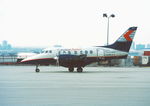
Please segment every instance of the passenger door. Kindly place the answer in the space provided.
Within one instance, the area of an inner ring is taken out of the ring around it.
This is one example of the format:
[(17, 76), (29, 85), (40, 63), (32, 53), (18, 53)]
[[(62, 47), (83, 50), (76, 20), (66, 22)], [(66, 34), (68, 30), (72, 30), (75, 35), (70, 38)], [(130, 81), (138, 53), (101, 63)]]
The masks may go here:
[(99, 57), (104, 56), (104, 51), (100, 49), (97, 49), (97, 56)]

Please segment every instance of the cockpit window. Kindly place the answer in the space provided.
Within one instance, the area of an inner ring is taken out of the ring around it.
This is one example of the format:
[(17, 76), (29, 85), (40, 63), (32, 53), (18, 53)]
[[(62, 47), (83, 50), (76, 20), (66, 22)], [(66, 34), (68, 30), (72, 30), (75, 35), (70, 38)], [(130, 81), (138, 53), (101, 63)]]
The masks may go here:
[(44, 51), (40, 52), (42, 53), (46, 52)]
[(52, 50), (49, 50), (49, 53), (52, 53)]
[(48, 53), (48, 51), (45, 51), (45, 53)]
[(52, 53), (52, 50), (44, 50), (40, 53)]

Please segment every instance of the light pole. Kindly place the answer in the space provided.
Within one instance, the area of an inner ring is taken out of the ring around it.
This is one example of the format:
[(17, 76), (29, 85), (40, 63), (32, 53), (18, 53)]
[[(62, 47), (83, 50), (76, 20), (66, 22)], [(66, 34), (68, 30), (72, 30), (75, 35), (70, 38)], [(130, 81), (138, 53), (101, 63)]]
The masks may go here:
[(103, 17), (107, 18), (107, 46), (109, 43), (109, 20), (112, 16), (113, 19), (115, 16), (116, 15), (112, 14), (109, 16), (105, 13), (104, 12)]

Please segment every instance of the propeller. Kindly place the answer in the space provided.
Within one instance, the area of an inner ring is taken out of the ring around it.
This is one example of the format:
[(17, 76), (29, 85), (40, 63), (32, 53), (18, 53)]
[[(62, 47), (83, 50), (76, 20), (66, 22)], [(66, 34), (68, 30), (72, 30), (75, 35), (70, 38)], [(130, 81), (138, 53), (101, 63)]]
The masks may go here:
[(57, 56), (53, 58), (56, 60), (56, 66), (59, 66), (59, 55), (55, 55)]

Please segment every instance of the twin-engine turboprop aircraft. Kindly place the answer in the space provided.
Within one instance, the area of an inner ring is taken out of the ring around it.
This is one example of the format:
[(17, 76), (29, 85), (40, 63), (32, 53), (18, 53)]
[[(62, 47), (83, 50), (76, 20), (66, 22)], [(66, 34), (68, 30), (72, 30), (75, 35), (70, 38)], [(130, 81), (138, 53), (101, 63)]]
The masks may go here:
[(106, 60), (117, 59), (126, 58), (127, 56), (133, 40), (137, 27), (131, 27), (117, 39), (116, 42), (110, 45), (104, 46), (97, 46), (85, 48), (67, 49), (62, 48), (48, 49), (43, 50), (43, 52), (34, 56), (29, 57), (21, 61), (21, 63), (34, 64), (36, 65), (36, 67), (35, 71), (38, 72), (40, 71), (38, 67), (40, 65), (45, 64), (50, 65), (48, 64), (63, 66), (68, 68), (69, 72), (73, 72), (75, 67), (76, 69), (77, 67), (77, 72), (81, 72), (83, 71), (83, 67), (94, 62), (98, 62)]

